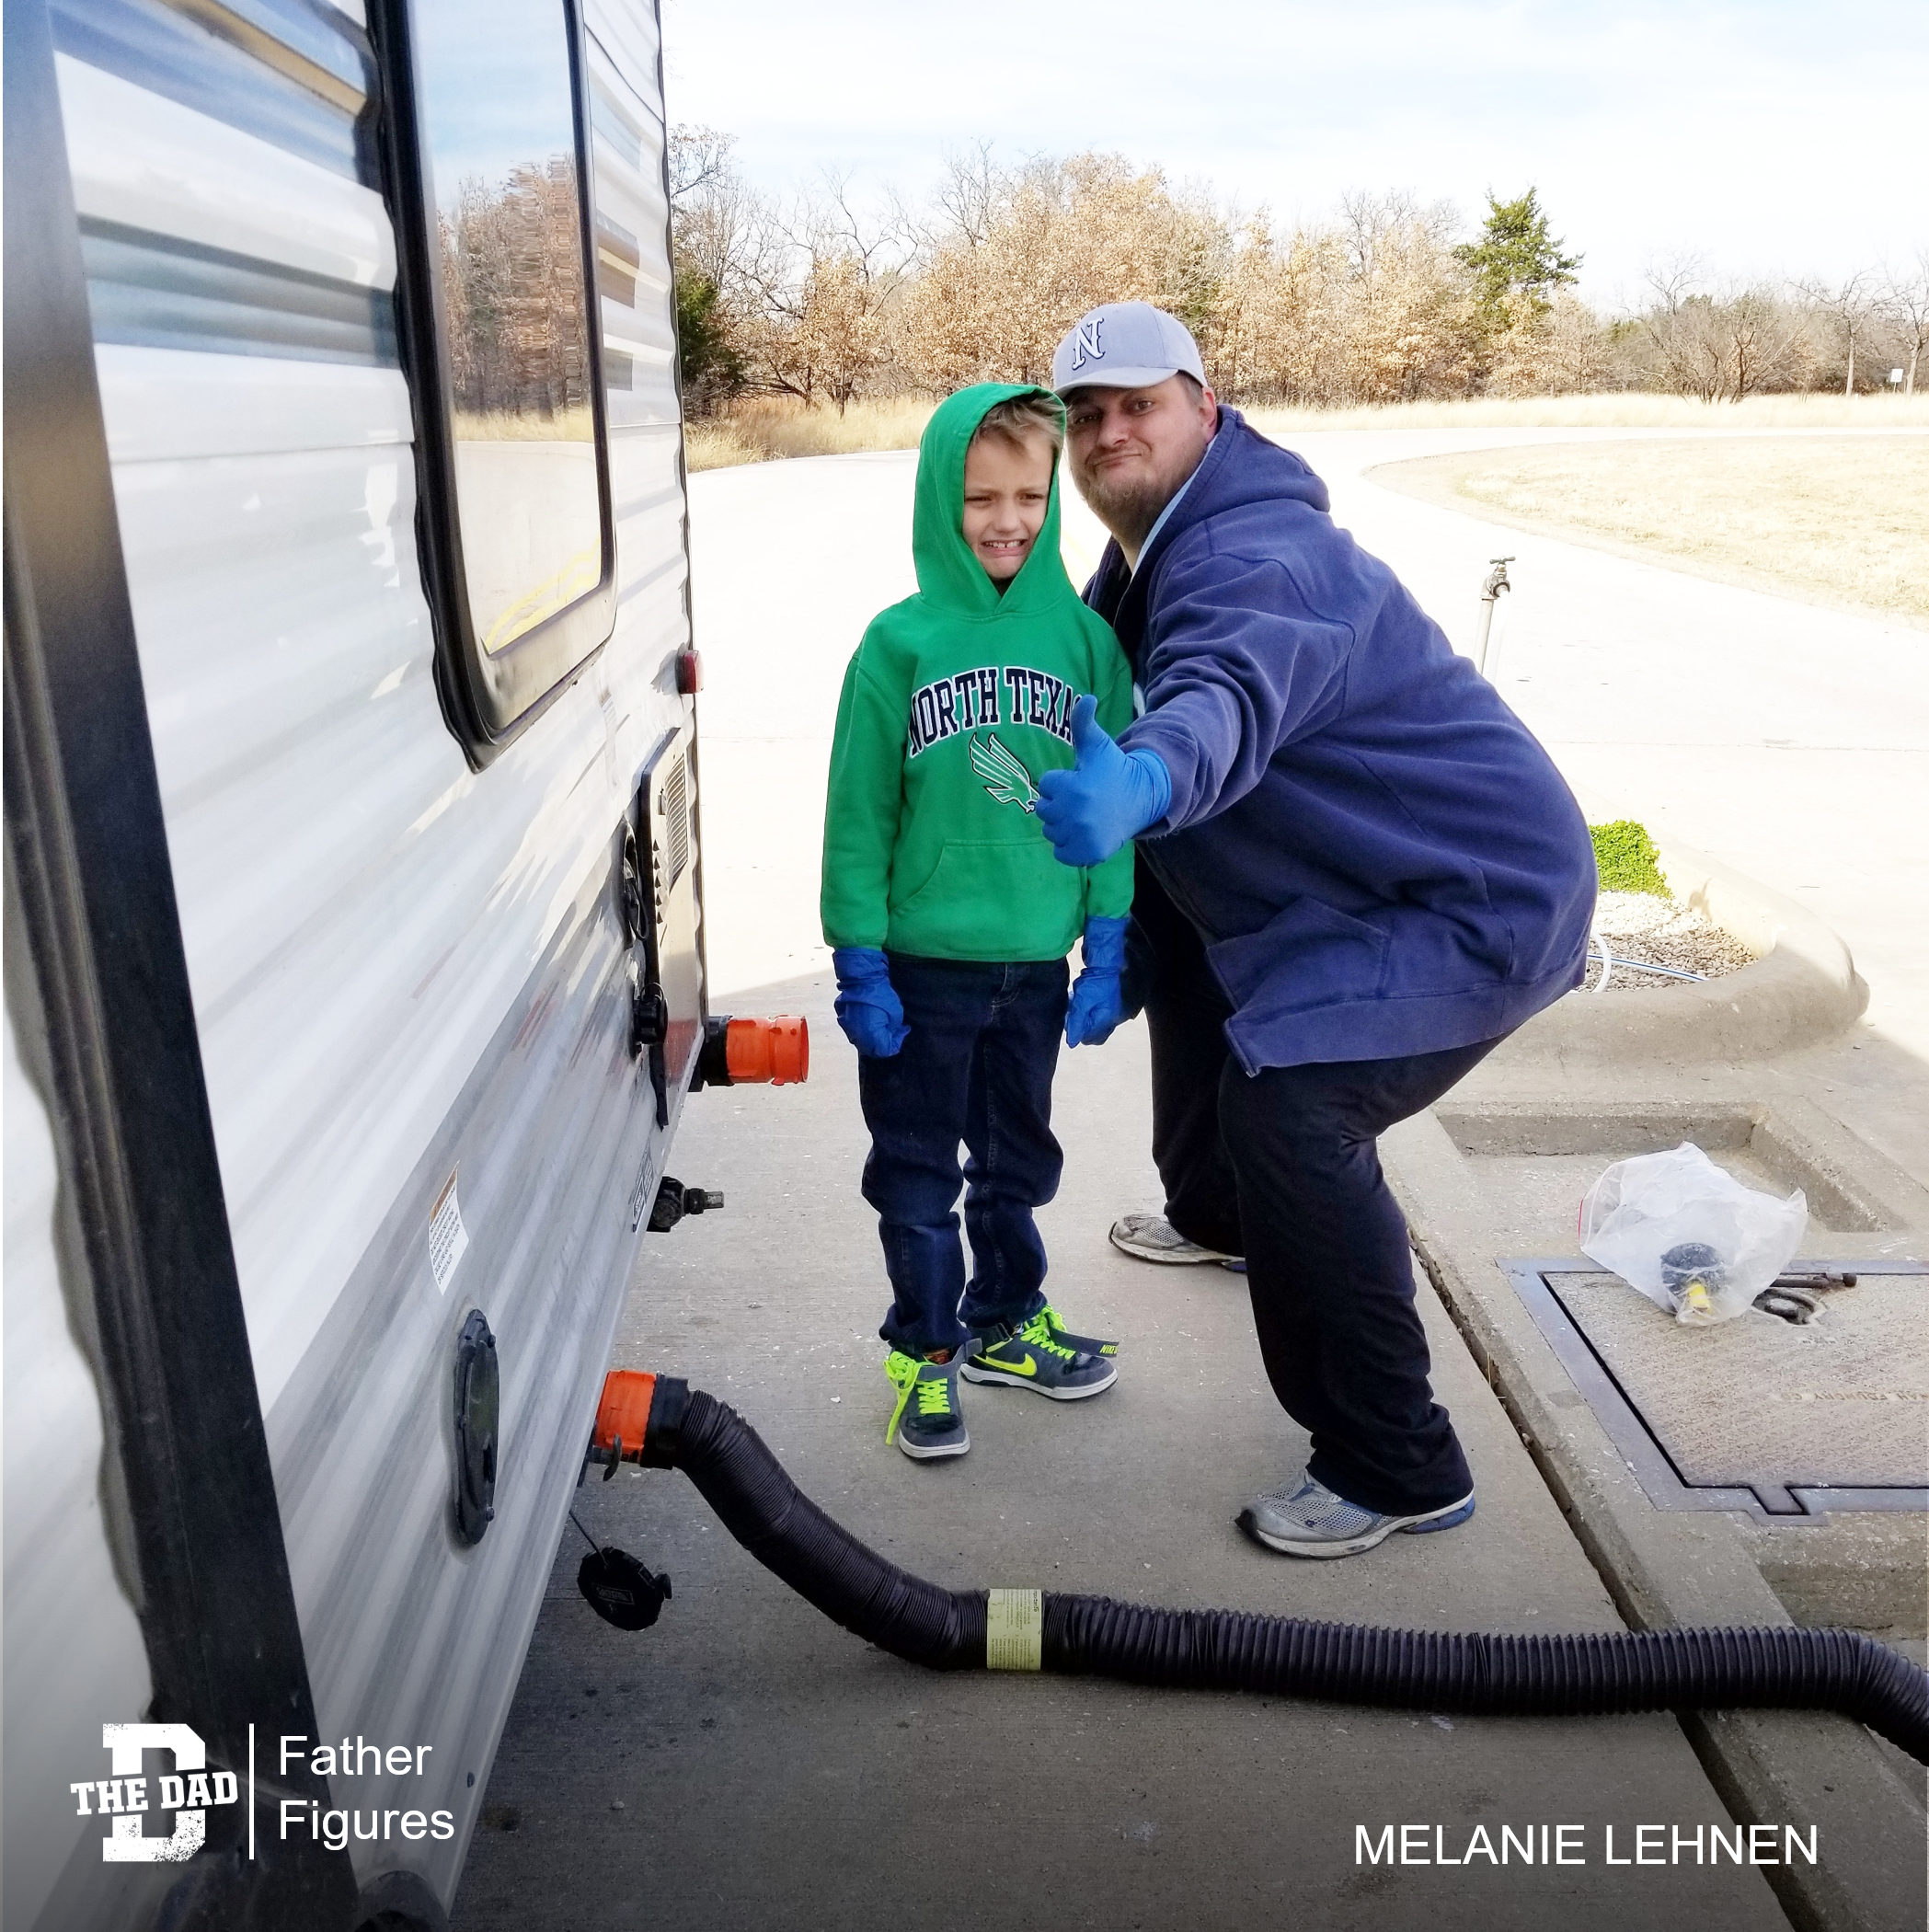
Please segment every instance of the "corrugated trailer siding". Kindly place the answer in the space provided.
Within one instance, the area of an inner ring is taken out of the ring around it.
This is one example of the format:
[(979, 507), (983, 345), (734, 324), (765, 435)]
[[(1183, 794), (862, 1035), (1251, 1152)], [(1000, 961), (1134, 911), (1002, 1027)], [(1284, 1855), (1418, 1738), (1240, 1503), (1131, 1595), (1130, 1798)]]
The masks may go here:
[[(118, 23), (111, 73), (76, 29), (58, 63), (78, 202), (91, 234), (98, 365), (157, 765), (227, 1202), (322, 1728), (437, 1742), (456, 1843), (355, 1848), (363, 1871), (411, 1866), (448, 1897), (546, 1575), (635, 1243), (626, 1202), (653, 1189), (664, 1148), (628, 1052), (623, 949), (607, 886), (614, 834), (641, 759), (687, 716), (670, 662), (687, 639), (682, 481), (654, 23), (647, 9), (591, 7), (591, 81), (599, 98), (594, 192), (612, 226), (600, 308), (612, 353), (610, 467), (620, 599), (614, 636), (576, 684), (483, 775), (470, 772), (439, 710), (414, 525), (416, 483), (408, 394), (381, 327), (395, 284), (394, 235), (363, 160), (317, 153), (309, 106), (284, 125), (224, 99), (179, 53), (143, 75), (132, 20), (166, 8), (71, 5), (74, 17)], [(505, 1412), (497, 1521), (479, 1547), (458, 1550), (448, 1530), (452, 1336), (469, 1305), (483, 1305), (500, 1339)], [(428, 1206), (454, 1166), (472, 1246), (442, 1297), (425, 1259)], [(208, 56), (232, 79), (232, 46)], [(337, 1802), (373, 1802), (373, 1781)]]
[(193, 13), (156, 0), (52, 0), (51, 12), (57, 46), (96, 69), (124, 76), (145, 91), (166, 97), (207, 117), (255, 133), (279, 147), (353, 179), (366, 175), (369, 158), (355, 124), (370, 83), (366, 39), (345, 20), (336, 23), (300, 6), (239, 6)]
[[(625, 1271), (631, 1232), (620, 1208), (651, 1131), (649, 1115), (635, 1106), (619, 937), (608, 896), (592, 884), (517, 1008), (507, 1018), (407, 1192), (356, 1270), (279, 1406), (283, 1507), (325, 1731), (366, 1730), (373, 1712), (393, 1734), (437, 1743), (429, 1780), (358, 1789), (362, 1802), (448, 1806), (465, 1827), (454, 1844), (410, 1847), (408, 1862), (449, 1895), (537, 1611), (545, 1570), (587, 1431), (580, 1390), (601, 1376), (617, 1302), (596, 1289)], [(450, 1553), (447, 1531), (447, 1319), (476, 1298), (487, 1305), (499, 1340), (504, 1416), (494, 1526), (477, 1547)], [(458, 1168), (474, 1256), (487, 1257), (486, 1294), (459, 1269), (444, 1305), (431, 1293), (396, 1295), (393, 1283), (419, 1264), (421, 1220), (443, 1177)], [(383, 1443), (385, 1481), (354, 1480), (356, 1443)], [(394, 1641), (397, 1626), (418, 1640)]]
[(675, 338), (667, 237), (668, 210), (660, 172), (664, 131), (653, 36), (643, 41), (623, 36), (617, 19), (594, 6), (587, 10), (590, 42), (589, 79), (592, 109), (594, 191), (599, 215), (620, 226), (635, 244), (639, 259), (627, 274), (603, 277), (601, 313), (609, 377), (608, 403), (613, 445), (618, 430), (645, 425), (672, 426), (681, 422), (674, 381)]

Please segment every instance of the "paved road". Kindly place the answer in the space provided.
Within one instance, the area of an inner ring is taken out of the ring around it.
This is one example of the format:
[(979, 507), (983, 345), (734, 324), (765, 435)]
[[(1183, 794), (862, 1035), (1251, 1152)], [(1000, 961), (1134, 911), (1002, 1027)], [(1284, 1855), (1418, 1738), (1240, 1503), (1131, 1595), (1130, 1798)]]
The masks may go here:
[[(1857, 1127), (1919, 1176), (1929, 1169), (1929, 636), (1918, 629), (1755, 592), (1441, 510), (1372, 482), (1375, 466), (1469, 447), (1641, 436), (1638, 431), (1331, 431), (1290, 438), (1328, 482), (1338, 519), (1394, 566), (1461, 649), (1471, 649), (1478, 591), (1489, 557), (1515, 555), (1496, 671), (1502, 692), (1554, 753), (1593, 819), (1635, 815), (1809, 904), (1847, 940), (1873, 995), (1866, 1028), (1888, 1052), (1858, 1101)], [(712, 975), (721, 989), (768, 982), (821, 962), (814, 908), (824, 767), (842, 669), (870, 615), (914, 587), (909, 547), (913, 454), (813, 459), (706, 473), (692, 479), (694, 603), (707, 682), (703, 715)], [(1074, 497), (1067, 501), (1064, 547), (1076, 580), (1096, 562), (1104, 534)], [(1839, 1080), (1853, 1088), (1862, 1063), (1843, 1060)]]

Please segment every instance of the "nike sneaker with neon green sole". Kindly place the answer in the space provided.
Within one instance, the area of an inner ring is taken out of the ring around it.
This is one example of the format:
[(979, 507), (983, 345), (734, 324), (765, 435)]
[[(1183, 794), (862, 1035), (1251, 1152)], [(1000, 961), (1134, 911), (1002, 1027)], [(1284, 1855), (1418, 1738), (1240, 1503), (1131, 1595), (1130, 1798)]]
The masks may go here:
[(886, 1432), (886, 1443), (895, 1441), (901, 1453), (913, 1459), (923, 1460), (961, 1456), (969, 1450), (970, 1441), (959, 1400), (958, 1378), (961, 1363), (960, 1352), (955, 1350), (948, 1363), (929, 1362), (893, 1349), (887, 1357), (886, 1372), (898, 1393)]
[(996, 1384), (1029, 1389), (1056, 1400), (1075, 1400), (1100, 1394), (1118, 1379), (1115, 1362), (1071, 1346), (1055, 1336), (1043, 1308), (1026, 1321), (972, 1333), (960, 1370), (965, 1378), (975, 1383)]
[(1065, 1326), (1062, 1315), (1051, 1305), (1048, 1304), (1039, 1311), (1057, 1342), (1076, 1351), (1109, 1359), (1119, 1354), (1119, 1343), (1115, 1340), (1083, 1335), (1072, 1331)]

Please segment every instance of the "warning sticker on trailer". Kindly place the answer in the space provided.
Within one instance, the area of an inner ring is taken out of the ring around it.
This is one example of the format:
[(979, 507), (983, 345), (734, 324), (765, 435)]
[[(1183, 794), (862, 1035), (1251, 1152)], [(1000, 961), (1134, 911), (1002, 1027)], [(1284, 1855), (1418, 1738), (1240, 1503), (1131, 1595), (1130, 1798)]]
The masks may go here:
[(432, 1207), (429, 1233), (429, 1257), (438, 1293), (444, 1293), (470, 1242), (461, 1216), (457, 1189), (458, 1170), (453, 1171)]

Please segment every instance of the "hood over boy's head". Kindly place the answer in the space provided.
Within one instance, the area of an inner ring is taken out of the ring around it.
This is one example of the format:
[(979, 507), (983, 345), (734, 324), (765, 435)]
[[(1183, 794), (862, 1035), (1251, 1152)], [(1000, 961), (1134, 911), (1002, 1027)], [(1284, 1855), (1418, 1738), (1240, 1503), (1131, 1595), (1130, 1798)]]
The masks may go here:
[(1051, 392), (1027, 385), (982, 384), (959, 391), (938, 407), (921, 439), (913, 526), (913, 550), (922, 597), (964, 615), (987, 615), (1003, 607), (1030, 607), (1071, 592), (1058, 550), (1059, 518), (1055, 470), (1063, 431), (1063, 409)]

